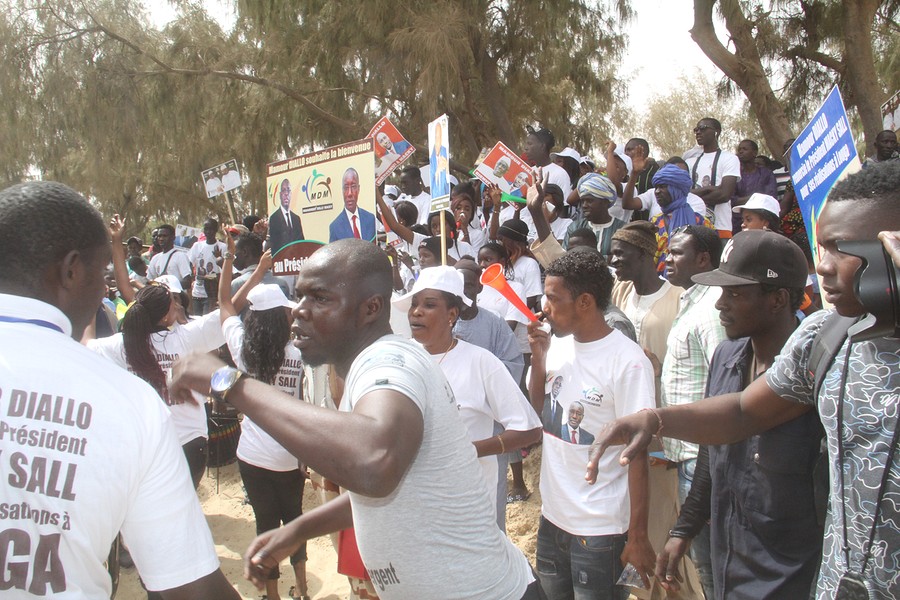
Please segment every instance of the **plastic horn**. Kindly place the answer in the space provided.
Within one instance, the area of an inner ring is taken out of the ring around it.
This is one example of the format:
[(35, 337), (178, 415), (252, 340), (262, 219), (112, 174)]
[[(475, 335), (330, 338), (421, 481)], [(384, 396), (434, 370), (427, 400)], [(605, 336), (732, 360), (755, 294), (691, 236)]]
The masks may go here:
[(531, 321), (538, 321), (538, 319), (508, 283), (503, 273), (501, 263), (496, 263), (486, 268), (481, 275), (480, 282), (497, 290)]

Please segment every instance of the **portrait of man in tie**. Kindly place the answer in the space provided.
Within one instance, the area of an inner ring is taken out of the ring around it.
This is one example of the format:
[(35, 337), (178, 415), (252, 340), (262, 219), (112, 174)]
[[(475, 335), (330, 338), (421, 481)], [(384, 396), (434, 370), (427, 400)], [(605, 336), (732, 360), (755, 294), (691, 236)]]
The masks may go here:
[(566, 441), (574, 444), (583, 445), (590, 445), (594, 440), (594, 435), (580, 428), (580, 424), (584, 417), (584, 405), (578, 401), (573, 401), (569, 408), (568, 415), (568, 422), (562, 426), (562, 433), (561, 438)]
[(291, 187), (289, 179), (283, 179), (280, 186), (280, 206), (271, 214), (268, 222), (269, 242), (269, 247), (274, 255), (282, 248), (293, 242), (304, 239), (303, 229), (299, 216), (290, 210), (291, 200)]
[(564, 410), (559, 402), (558, 397), (562, 387), (563, 381), (563, 376), (557, 376), (552, 383), (551, 388), (551, 392), (545, 401), (542, 413), (542, 421), (544, 430), (549, 434), (560, 438), (561, 432), (562, 418)]
[(371, 241), (375, 240), (375, 215), (359, 207), (358, 203), (360, 192), (360, 180), (358, 172), (352, 167), (346, 170), (342, 177), (342, 190), (344, 205), (344, 209), (332, 222), (329, 227), (329, 243), (337, 240), (351, 237)]

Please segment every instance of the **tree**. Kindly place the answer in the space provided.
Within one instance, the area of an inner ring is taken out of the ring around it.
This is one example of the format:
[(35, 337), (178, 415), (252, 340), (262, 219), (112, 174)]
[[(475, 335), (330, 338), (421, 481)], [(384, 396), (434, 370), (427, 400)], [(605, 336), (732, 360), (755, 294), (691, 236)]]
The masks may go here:
[(235, 28), (225, 31), (206, 11), (187, 0), (179, 4), (179, 16), (160, 31), (148, 27), (143, 9), (126, 0), (65, 1), (5, 0), (0, 23), (0, 45), (9, 61), (2, 66), (0, 141), (9, 141), (16, 154), (0, 156), (0, 175), (8, 182), (26, 177), (32, 169), (69, 183), (96, 198), (107, 211), (115, 209), (133, 216), (131, 226), (152, 218), (197, 222), (209, 211), (224, 216), (223, 207), (205, 200), (198, 172), (234, 156), (249, 182), (244, 191), (243, 211), (266, 212), (264, 167), (268, 161), (362, 137), (381, 114), (387, 114), (412, 141), (424, 145), (426, 123), (445, 111), (451, 118), (451, 146), (457, 162), (468, 166), (482, 148), (500, 139), (518, 148), (525, 124), (539, 122), (551, 128), (562, 142), (584, 147), (608, 126), (603, 116), (613, 113), (625, 92), (614, 71), (625, 44), (620, 26), (632, 15), (627, 0), (433, 0), (345, 2), (326, 0), (256, 2), (237, 0)]
[[(880, 104), (888, 97), (888, 90), (878, 76), (874, 48), (896, 47), (896, 19), (900, 4), (899, 0), (787, 0), (770, 2), (731, 0), (694, 0), (694, 25), (690, 34), (704, 52), (744, 94), (758, 119), (768, 146), (773, 153), (778, 152), (791, 133), (790, 124), (803, 124), (815, 98), (821, 99), (835, 82), (839, 85), (848, 108), (856, 108), (862, 122), (867, 146), (871, 151), (875, 136), (881, 129)], [(713, 25), (713, 10), (716, 5), (722, 15), (734, 49), (730, 50), (716, 35)]]
[[(723, 95), (695, 93), (699, 89), (715, 89), (716, 83), (709, 77), (698, 71), (691, 74), (682, 75), (674, 87), (665, 93), (654, 95), (648, 102), (645, 110), (640, 117), (641, 126), (636, 130), (644, 132), (654, 156), (662, 160), (679, 155), (696, 144), (691, 128), (703, 117), (714, 117), (723, 123), (723, 129), (719, 144), (722, 148), (733, 152), (739, 142), (747, 138), (757, 141), (762, 138), (756, 119), (739, 103), (732, 98)], [(780, 152), (773, 157), (780, 160)]]

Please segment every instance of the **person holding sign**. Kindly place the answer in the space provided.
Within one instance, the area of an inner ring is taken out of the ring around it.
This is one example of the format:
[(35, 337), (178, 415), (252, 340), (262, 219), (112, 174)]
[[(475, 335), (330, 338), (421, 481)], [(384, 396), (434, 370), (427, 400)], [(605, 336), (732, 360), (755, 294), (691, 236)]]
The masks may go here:
[(269, 232), (269, 248), (275, 253), (292, 242), (304, 239), (303, 231), (299, 216), (291, 210), (291, 188), (290, 181), (286, 178), (281, 182), (280, 191), (280, 210), (276, 210), (270, 217), (268, 222)]
[(342, 189), (344, 204), (344, 209), (332, 222), (329, 227), (329, 243), (340, 239), (353, 238), (371, 241), (375, 239), (375, 218), (373, 214), (359, 207), (358, 202), (360, 190), (360, 180), (358, 172), (352, 166), (344, 172), (342, 179)]

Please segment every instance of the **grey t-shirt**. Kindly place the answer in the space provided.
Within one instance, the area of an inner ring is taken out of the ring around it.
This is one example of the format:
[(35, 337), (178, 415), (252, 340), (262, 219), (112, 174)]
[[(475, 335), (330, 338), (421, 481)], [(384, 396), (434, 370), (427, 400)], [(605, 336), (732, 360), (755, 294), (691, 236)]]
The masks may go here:
[(521, 379), (524, 368), (524, 360), (523, 355), (519, 348), (516, 337), (506, 321), (490, 311), (483, 309), (479, 309), (475, 317), (470, 320), (458, 319), (453, 328), (453, 334), (457, 337), (472, 344), (488, 350), (503, 362), (513, 379), (518, 383)]
[(497, 527), (495, 512), (474, 447), (470, 442), (451, 389), (439, 366), (419, 348), (398, 336), (385, 336), (367, 348), (355, 359), (347, 377), (342, 411), (351, 411), (364, 395), (378, 389), (397, 390), (415, 403), (422, 413), (424, 425), (422, 442), (417, 454), (397, 488), (385, 498), (373, 498), (350, 492), (354, 523), (360, 554), (379, 596), (385, 600), (419, 600), (426, 598), (469, 600), (519, 600), (534, 577), (524, 556)]
[[(842, 510), (846, 510), (847, 534), (850, 551), (850, 570), (859, 573), (873, 523), (874, 511), (889, 449), (897, 426), (900, 406), (900, 354), (897, 340), (882, 338), (854, 343), (850, 349), (846, 383), (842, 386), (842, 375), (850, 341), (845, 341), (823, 382), (818, 398), (813, 398), (814, 379), (809, 371), (809, 360), (813, 341), (830, 311), (820, 311), (805, 319), (787, 342), (765, 377), (769, 387), (783, 398), (816, 406), (827, 436), (830, 471), (830, 503), (823, 546), (823, 556), (817, 591), (819, 600), (834, 597), (841, 576), (848, 570), (843, 551)], [(895, 452), (882, 503), (868, 566), (863, 576), (874, 600), (900, 599), (900, 477), (900, 452)], [(838, 403), (843, 386), (844, 456), (843, 461), (838, 458)], [(842, 463), (846, 498), (842, 499), (840, 472)]]

